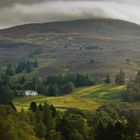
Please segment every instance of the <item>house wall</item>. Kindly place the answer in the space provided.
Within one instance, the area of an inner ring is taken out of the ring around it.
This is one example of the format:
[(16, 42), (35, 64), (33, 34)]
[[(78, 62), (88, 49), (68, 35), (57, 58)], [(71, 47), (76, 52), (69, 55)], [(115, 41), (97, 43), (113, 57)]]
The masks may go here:
[(28, 90), (26, 91), (25, 92), (25, 96), (37, 96), (38, 94), (36, 91)]

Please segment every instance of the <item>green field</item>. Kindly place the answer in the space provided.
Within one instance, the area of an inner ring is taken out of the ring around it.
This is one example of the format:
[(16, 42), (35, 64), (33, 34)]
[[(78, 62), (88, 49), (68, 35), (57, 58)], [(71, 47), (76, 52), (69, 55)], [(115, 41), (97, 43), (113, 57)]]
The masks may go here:
[(68, 95), (56, 97), (35, 96), (16, 98), (14, 101), (15, 106), (16, 104), (17, 110), (20, 110), (22, 108), (27, 109), (32, 101), (39, 103), (48, 102), (46, 103), (53, 104), (57, 109), (61, 109), (61, 110), (69, 108), (77, 108), (85, 110), (94, 110), (96, 109), (107, 102), (121, 102), (121, 94), (125, 86), (108, 85), (104, 84), (100, 84), (100, 85), (85, 87), (79, 88), (77, 89), (72, 93)]

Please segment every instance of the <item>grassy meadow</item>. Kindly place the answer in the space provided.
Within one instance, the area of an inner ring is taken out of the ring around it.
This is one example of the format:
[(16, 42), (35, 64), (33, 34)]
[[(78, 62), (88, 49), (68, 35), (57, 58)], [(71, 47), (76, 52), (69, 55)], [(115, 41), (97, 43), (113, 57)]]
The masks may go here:
[(78, 108), (84, 110), (94, 110), (96, 109), (107, 102), (121, 102), (121, 94), (125, 86), (110, 85), (102, 84), (98, 84), (100, 85), (85, 87), (79, 88), (77, 89), (72, 93), (68, 95), (56, 97), (37, 96), (32, 96), (28, 97), (16, 98), (14, 101), (15, 106), (16, 104), (17, 110), (20, 110), (22, 108), (27, 109), (32, 101), (34, 101), (38, 103), (38, 104), (41, 103), (48, 102), (46, 103), (52, 104), (58, 109), (63, 110), (69, 108)]

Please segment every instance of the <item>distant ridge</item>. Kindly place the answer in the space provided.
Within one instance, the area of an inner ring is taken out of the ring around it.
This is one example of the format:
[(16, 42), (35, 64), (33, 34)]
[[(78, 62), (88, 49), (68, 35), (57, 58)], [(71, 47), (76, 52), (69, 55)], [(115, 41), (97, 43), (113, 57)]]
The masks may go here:
[(21, 25), (5, 29), (0, 30), (0, 36), (20, 37), (23, 37), (27, 35), (27, 34), (36, 33), (64, 33), (77, 32), (81, 34), (88, 34), (92, 35), (94, 33), (102, 34), (103, 35), (107, 35), (111, 36), (111, 34), (121, 35), (126, 36), (140, 36), (140, 26), (136, 24), (120, 20), (108, 19), (89, 19), (87, 20), (80, 20), (68, 21), (64, 21), (45, 23), (37, 23)]

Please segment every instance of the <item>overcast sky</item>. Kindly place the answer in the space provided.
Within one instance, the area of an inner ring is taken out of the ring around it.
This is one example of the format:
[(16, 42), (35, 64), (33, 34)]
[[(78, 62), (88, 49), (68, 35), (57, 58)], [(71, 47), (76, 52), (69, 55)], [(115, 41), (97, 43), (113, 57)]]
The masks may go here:
[(0, 28), (4, 28), (8, 27), (27, 23), (42, 22), (46, 22), (64, 20), (80, 19), (93, 18), (110, 18), (126, 20), (132, 22), (139, 24), (140, 24), (140, 0), (0, 0)]

